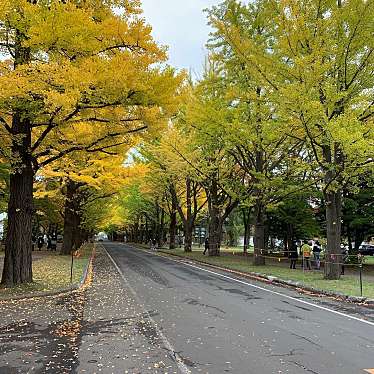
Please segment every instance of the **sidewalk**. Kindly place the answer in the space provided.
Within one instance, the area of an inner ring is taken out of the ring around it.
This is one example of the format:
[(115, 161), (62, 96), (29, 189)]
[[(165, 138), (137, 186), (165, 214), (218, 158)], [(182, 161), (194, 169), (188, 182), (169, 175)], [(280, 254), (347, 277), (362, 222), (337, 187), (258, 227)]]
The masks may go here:
[(92, 287), (88, 290), (84, 312), (84, 319), (81, 334), (81, 341), (78, 354), (79, 362), (76, 373), (95, 373), (99, 372), (125, 374), (141, 374), (150, 373), (155, 374), (178, 373), (177, 366), (170, 356), (170, 352), (163, 345), (149, 316), (152, 312), (147, 313), (137, 301), (131, 291), (121, 278), (119, 274), (106, 254), (99, 250), (94, 269), (95, 278)]
[(94, 265), (94, 276), (91, 285), (63, 296), (29, 299), (10, 302), (0, 302), (0, 373), (91, 373), (139, 374), (143, 373), (166, 374), (177, 373), (176, 365), (165, 348), (159, 340), (155, 329), (147, 314), (134, 298), (105, 253), (98, 249)]

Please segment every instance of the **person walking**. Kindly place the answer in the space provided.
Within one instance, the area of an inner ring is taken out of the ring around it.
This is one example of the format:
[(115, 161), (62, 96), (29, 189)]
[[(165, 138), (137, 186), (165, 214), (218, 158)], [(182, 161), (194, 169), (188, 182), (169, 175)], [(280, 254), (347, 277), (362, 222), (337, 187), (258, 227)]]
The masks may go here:
[(303, 267), (304, 271), (307, 267), (308, 270), (311, 270), (311, 266), (310, 259), (312, 251), (312, 249), (307, 240), (305, 240), (300, 250), (303, 257)]
[(291, 249), (290, 247), (289, 249), (288, 256), (290, 260), (290, 269), (296, 269), (296, 265), (298, 257), (297, 246), (296, 241), (292, 241)]
[(47, 236), (47, 250), (51, 250), (51, 237), (49, 233)]
[(54, 232), (51, 236), (51, 250), (56, 251), (57, 249), (57, 234), (55, 233)]
[(205, 255), (208, 250), (209, 253), (209, 237), (206, 237), (205, 240), (204, 244), (204, 248), (203, 255)]
[(41, 251), (44, 244), (45, 244), (44, 237), (41, 235), (39, 235), (37, 239), (37, 244), (39, 251)]
[(344, 275), (345, 273), (345, 265), (347, 262), (349, 257), (349, 253), (347, 248), (345, 248), (342, 244), (341, 247), (341, 275)]
[(318, 240), (316, 241), (315, 242), (313, 248), (313, 255), (315, 263), (316, 270), (320, 270), (320, 257), (321, 249), (322, 251), (321, 245)]
[(157, 251), (157, 241), (158, 240), (154, 239), (152, 241), (152, 247), (153, 251)]
[(36, 243), (37, 243), (37, 239), (36, 235), (32, 234), (32, 251), (34, 251)]

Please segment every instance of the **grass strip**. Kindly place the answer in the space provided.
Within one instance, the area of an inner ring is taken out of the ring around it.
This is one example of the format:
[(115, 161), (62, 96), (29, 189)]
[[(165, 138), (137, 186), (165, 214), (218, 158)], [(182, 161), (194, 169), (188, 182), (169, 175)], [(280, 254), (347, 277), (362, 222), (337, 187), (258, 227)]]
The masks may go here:
[[(61, 255), (55, 252), (51, 252), (44, 255), (36, 261), (33, 261), (33, 282), (26, 284), (10, 288), (0, 286), (0, 297), (19, 296), (24, 294), (31, 295), (35, 293), (36, 295), (41, 292), (52, 292), (67, 288), (71, 285), (70, 281), (71, 255)], [(76, 284), (80, 282), (93, 249), (93, 243), (88, 243), (82, 247), (74, 258), (73, 267), (73, 284)]]
[[(274, 276), (286, 281), (300, 282), (301, 284), (323, 290), (337, 292), (351, 296), (360, 296), (359, 277), (358, 268), (357, 271), (357, 276), (351, 275), (343, 275), (340, 280), (327, 280), (323, 279), (323, 271), (307, 271), (303, 272), (302, 269), (291, 270), (287, 267), (281, 267), (275, 264), (270, 264), (263, 266), (252, 266), (251, 257), (228, 255), (217, 257), (204, 256), (201, 251), (196, 251), (187, 253), (180, 249), (171, 251), (163, 250), (164, 253), (170, 253), (181, 257), (199, 261), (233, 270), (236, 270), (245, 273), (260, 273), (269, 276)], [(374, 299), (374, 282), (371, 280), (365, 280), (365, 272), (363, 278), (363, 296)]]

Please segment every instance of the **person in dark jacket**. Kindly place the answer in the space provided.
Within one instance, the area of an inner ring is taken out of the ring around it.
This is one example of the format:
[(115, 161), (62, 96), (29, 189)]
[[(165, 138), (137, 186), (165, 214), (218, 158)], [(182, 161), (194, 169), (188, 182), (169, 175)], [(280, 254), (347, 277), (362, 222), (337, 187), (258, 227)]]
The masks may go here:
[(296, 269), (296, 264), (298, 257), (298, 253), (296, 241), (293, 241), (291, 247), (292, 248), (289, 248), (288, 256), (290, 260), (290, 269)]
[(39, 235), (37, 241), (37, 245), (40, 252), (42, 248), (44, 244), (45, 244), (44, 239), (42, 235)]
[(37, 240), (36, 234), (35, 236), (33, 233), (32, 238), (32, 251), (36, 250), (35, 249), (35, 247)]
[(316, 270), (320, 270), (320, 257), (321, 249), (322, 251), (321, 245), (318, 240), (314, 242), (313, 249), (313, 253), (316, 269)]
[(343, 246), (341, 246), (341, 275), (344, 275), (345, 273), (345, 264), (347, 263), (349, 256), (349, 254), (348, 249), (347, 249)]
[(48, 233), (47, 238), (47, 250), (51, 250), (51, 237)]
[(57, 249), (57, 234), (55, 233), (54, 232), (51, 236), (51, 250), (56, 251)]
[(204, 248), (203, 255), (205, 255), (208, 250), (209, 253), (209, 238), (207, 237), (206, 236), (204, 244)]

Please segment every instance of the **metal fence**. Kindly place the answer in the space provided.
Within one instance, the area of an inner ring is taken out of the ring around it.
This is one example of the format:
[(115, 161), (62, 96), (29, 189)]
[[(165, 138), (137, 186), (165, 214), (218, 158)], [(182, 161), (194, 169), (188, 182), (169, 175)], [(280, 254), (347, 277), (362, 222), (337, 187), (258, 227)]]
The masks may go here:
[[(277, 262), (288, 262), (292, 267), (292, 260), (299, 264), (304, 272), (311, 270), (324, 270), (325, 266), (328, 265), (338, 266), (342, 276), (345, 275), (347, 268), (353, 269), (357, 271), (351, 271), (351, 275), (357, 274), (359, 291), (361, 296), (364, 296), (363, 291), (363, 286), (366, 260), (370, 257), (359, 254), (352, 255), (341, 253), (329, 254), (328, 259), (323, 251), (319, 256), (315, 256), (312, 253), (310, 257), (305, 257), (303, 253), (298, 250), (296, 258), (295, 251), (289, 251), (280, 249), (278, 250), (261, 249), (260, 254), (257, 253), (253, 256), (259, 256), (265, 259), (270, 259)], [(295, 257), (291, 257), (292, 253)]]

